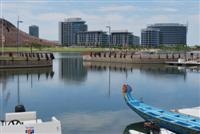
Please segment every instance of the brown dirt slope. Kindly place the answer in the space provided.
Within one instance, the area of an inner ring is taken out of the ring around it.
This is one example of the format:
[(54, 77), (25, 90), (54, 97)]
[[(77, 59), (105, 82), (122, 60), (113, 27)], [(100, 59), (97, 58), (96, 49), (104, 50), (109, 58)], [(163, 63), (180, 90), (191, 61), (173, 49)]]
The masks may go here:
[[(4, 46), (13, 46), (13, 47), (17, 45), (17, 29), (13, 24), (8, 21), (4, 19), (0, 18), (0, 44), (2, 44), (2, 38), (3, 36)], [(47, 41), (49, 40), (42, 39), (32, 36), (31, 36), (28, 34), (20, 30), (19, 31), (19, 43), (21, 47), (21, 45), (26, 46), (30, 46), (32, 44), (34, 46), (53, 46), (58, 45), (58, 44), (52, 41)], [(3, 25), (3, 33), (2, 30), (2, 23)]]

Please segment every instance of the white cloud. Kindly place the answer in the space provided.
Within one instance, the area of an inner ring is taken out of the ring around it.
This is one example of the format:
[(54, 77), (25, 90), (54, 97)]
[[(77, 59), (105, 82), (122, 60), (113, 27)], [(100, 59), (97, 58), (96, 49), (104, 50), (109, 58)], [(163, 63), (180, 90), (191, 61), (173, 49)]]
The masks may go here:
[(161, 9), (161, 10), (169, 12), (177, 12), (178, 10), (179, 9), (171, 8), (165, 8)]
[(111, 6), (100, 7), (99, 10), (99, 11), (108, 12), (121, 12), (128, 11), (132, 11), (136, 8), (134, 6), (130, 5), (121, 6), (117, 5), (113, 5)]
[(188, 19), (185, 21), (188, 21), (188, 40), (189, 44), (193, 44), (200, 45), (200, 14), (195, 14), (197, 15), (192, 15), (187, 17), (186, 19)]
[(62, 13), (59, 13), (53, 12), (51, 13), (46, 13), (40, 14), (37, 16), (35, 16), (36, 19), (42, 21), (53, 21), (58, 20), (56, 21), (62, 20), (67, 17), (66, 14)]
[(161, 23), (166, 22), (164, 23), (168, 22), (171, 22), (172, 20), (170, 19), (173, 19), (169, 16), (163, 15), (157, 15), (149, 17), (149, 22), (154, 23)]
[[(181, 23), (185, 24), (189, 20), (189, 25), (188, 38), (189, 44), (200, 44), (198, 35), (199, 35), (198, 29), (199, 25), (199, 16), (197, 15), (184, 14), (180, 14), (179, 9), (172, 7), (168, 6), (161, 8), (163, 7), (148, 8), (140, 6), (131, 5), (125, 4), (127, 5), (106, 5), (103, 7), (102, 5), (92, 8), (88, 10), (82, 10), (82, 8), (69, 8), (70, 5), (66, 6), (66, 11), (64, 8), (60, 11), (52, 7), (44, 7), (43, 12), (39, 12), (35, 13), (36, 9), (40, 10), (44, 5), (37, 7), (38, 4), (30, 3), (24, 3), (26, 4), (20, 3), (6, 3), (3, 9), (4, 13), (4, 17), (10, 21), (14, 24), (16, 24), (18, 14), (23, 21), (25, 22), (19, 25), (23, 30), (28, 31), (28, 26), (34, 24), (39, 25), (40, 29), (40, 37), (52, 40), (58, 40), (58, 22), (64, 20), (64, 18), (73, 17), (80, 17), (85, 20), (88, 25), (89, 30), (108, 30), (104, 27), (107, 25), (111, 25), (113, 30), (120, 30), (127, 29), (135, 34), (140, 36), (140, 32), (142, 28), (145, 28), (148, 24), (165, 22)], [(58, 3), (56, 7), (58, 7)]]
[(161, 7), (157, 8), (158, 7), (154, 8), (144, 8), (139, 7), (135, 8), (139, 11), (148, 12), (155, 12), (159, 13), (163, 12), (161, 13), (166, 12), (177, 12), (178, 10), (179, 9), (169, 7), (159, 8)]

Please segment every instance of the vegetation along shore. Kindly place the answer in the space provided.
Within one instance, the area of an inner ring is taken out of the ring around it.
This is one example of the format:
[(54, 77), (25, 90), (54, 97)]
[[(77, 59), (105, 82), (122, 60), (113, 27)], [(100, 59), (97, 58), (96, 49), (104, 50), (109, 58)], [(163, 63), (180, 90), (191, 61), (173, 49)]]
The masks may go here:
[(107, 47), (79, 47), (81, 46), (73, 47), (63, 47), (59, 46), (49, 47), (43, 46), (25, 47), (18, 47), (20, 48), (14, 47), (6, 47), (2, 50), (5, 52), (18, 52), (16, 51), (23, 52), (92, 52), (109, 51), (144, 51), (151, 51), (168, 52), (172, 52), (191, 51), (200, 51), (200, 45), (197, 45), (192, 47), (188, 46), (183, 46), (169, 47), (163, 46), (156, 48), (148, 48), (140, 46), (130, 47), (131, 48), (115, 47), (110, 49)]

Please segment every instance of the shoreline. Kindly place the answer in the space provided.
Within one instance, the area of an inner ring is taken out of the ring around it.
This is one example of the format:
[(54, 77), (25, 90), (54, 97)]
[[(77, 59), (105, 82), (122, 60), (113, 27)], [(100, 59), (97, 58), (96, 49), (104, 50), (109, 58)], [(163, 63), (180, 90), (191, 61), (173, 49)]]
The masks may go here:
[(83, 55), (83, 59), (84, 61), (93, 62), (105, 62), (109, 63), (109, 62), (113, 63), (132, 64), (169, 64), (173, 63), (174, 65), (177, 61), (178, 64), (185, 65), (193, 65), (192, 62), (187, 62), (191, 64), (185, 64), (185, 62), (181, 62), (180, 64), (179, 59), (185, 59), (185, 61), (194, 61), (198, 63), (195, 65), (199, 65), (200, 59), (200, 53), (160, 53), (148, 53), (138, 52), (134, 53), (130, 52), (91, 52), (91, 53)]
[(23, 52), (17, 53), (13, 52), (7, 52), (6, 54), (5, 52), (3, 56), (0, 56), (0, 69), (5, 69), (22, 68), (38, 68), (47, 67), (51, 67), (53, 66), (53, 62), (54, 56), (52, 53), (31, 53)]
[(79, 46), (75, 47), (67, 47), (57, 46), (53, 47), (19, 47), (17, 50), (17, 47), (4, 47), (4, 48), (0, 53), (3, 51), (4, 52), (17, 52), (18, 49), (18, 52), (77, 52), (81, 53), (90, 52), (98, 52), (121, 51), (138, 51), (157, 52), (177, 52), (194, 51), (200, 51), (200, 49), (199, 48), (193, 49), (192, 47), (184, 48), (169, 47), (163, 48), (146, 48), (142, 47), (124, 48), (114, 48), (108, 49), (110, 48), (92, 47), (83, 47)]

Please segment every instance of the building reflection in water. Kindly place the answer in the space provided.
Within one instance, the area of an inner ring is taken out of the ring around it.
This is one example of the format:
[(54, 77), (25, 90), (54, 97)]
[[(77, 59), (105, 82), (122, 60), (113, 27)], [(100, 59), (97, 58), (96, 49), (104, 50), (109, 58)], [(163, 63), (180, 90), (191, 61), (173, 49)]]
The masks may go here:
[[(16, 89), (19, 90), (18, 88), (20, 88), (20, 78), (21, 80), (24, 76), (26, 79), (28, 83), (30, 80), (30, 86), (32, 89), (33, 85), (33, 81), (36, 83), (38, 79), (39, 82), (41, 78), (49, 79), (53, 79), (54, 75), (54, 73), (51, 66), (46, 68), (32, 68), (14, 69), (1, 69), (0, 72), (0, 84), (2, 88), (1, 97), (2, 100), (1, 100), (4, 104), (2, 105), (6, 105), (10, 97), (12, 92), (7, 88), (8, 81), (11, 80), (17, 79), (17, 82)], [(37, 80), (32, 80), (34, 79), (32, 78), (37, 78)]]
[(4, 69), (0, 70), (0, 82), (5, 83), (6, 83), (6, 80), (12, 78), (13, 80), (15, 76), (26, 76), (27, 81), (28, 80), (32, 78), (31, 77), (34, 75), (35, 77), (36, 75), (39, 81), (41, 76), (46, 78), (47, 79), (51, 78), (51, 80), (54, 76), (54, 73), (52, 69), (52, 67), (47, 67), (49, 68), (35, 68), (19, 69)]
[(62, 124), (62, 129), (66, 130), (65, 131), (65, 133), (74, 134), (72, 133), (81, 134), (97, 134), (95, 133), (102, 134), (116, 134), (123, 133), (125, 126), (126, 128), (127, 122), (132, 123), (133, 119), (135, 121), (140, 121), (142, 120), (139, 116), (135, 114), (131, 111), (129, 109), (125, 109), (111, 110), (101, 109), (103, 110), (89, 112), (86, 110), (87, 112), (82, 111), (80, 112), (66, 112), (62, 114), (59, 114), (58, 118), (61, 120)]
[(108, 69), (110, 66), (111, 71), (114, 71), (125, 72), (127, 76), (129, 71), (131, 72), (135, 69), (139, 69), (141, 73), (146, 73), (144, 74), (155, 76), (153, 77), (159, 76), (157, 77), (162, 77), (161, 73), (164, 77), (165, 73), (167, 75), (171, 74), (172, 76), (173, 74), (176, 76), (182, 76), (185, 80), (186, 78), (187, 71), (192, 71), (199, 72), (200, 70), (200, 68), (199, 67), (193, 68), (180, 67), (172, 66), (167, 66), (163, 64), (129, 64), (111, 63), (93, 62), (83, 62), (83, 65), (89, 70), (104, 71)]
[(83, 65), (83, 61), (82, 57), (76, 56), (72, 57), (74, 56), (70, 56), (60, 59), (58, 60), (60, 60), (59, 63), (60, 61), (59, 77), (63, 80), (67, 82), (81, 82), (86, 80), (87, 72), (86, 68)]

